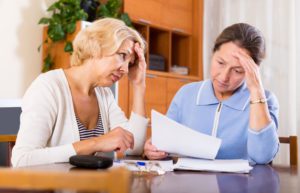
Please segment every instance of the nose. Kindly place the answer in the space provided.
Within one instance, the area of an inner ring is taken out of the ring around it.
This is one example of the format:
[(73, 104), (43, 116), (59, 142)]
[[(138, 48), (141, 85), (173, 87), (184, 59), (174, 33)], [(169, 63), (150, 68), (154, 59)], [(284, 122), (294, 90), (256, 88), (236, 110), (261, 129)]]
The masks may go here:
[(128, 71), (129, 62), (124, 62), (124, 64), (120, 67), (120, 71), (124, 74), (128, 74), (129, 69)]
[(227, 82), (229, 80), (230, 74), (230, 69), (225, 69), (220, 73), (220, 77), (223, 82)]

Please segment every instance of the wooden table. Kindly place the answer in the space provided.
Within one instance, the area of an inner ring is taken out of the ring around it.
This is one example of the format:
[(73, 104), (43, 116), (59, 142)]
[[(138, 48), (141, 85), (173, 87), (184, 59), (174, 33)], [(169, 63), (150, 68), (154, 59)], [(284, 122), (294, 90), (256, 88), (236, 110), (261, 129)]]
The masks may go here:
[[(145, 174), (133, 173), (133, 178), (130, 190), (133, 193), (142, 193), (146, 192), (161, 193), (187, 193), (191, 192), (214, 193), (227, 193), (262, 192), (270, 193), (275, 192), (281, 192), (296, 193), (300, 192), (300, 183), (299, 168), (286, 166), (257, 165), (249, 174), (220, 173), (202, 172), (181, 171), (167, 172), (165, 175), (159, 176), (151, 174)], [(58, 171), (69, 172), (72, 167), (68, 164), (53, 164), (51, 165), (47, 165), (31, 167), (29, 169), (33, 170)], [(10, 193), (20, 192), (22, 191), (10, 190)], [(0, 191), (1, 192), (8, 192), (8, 189)]]
[(248, 174), (221, 173), (203, 172), (177, 171), (168, 173), (162, 176), (146, 177), (140, 176), (142, 177), (135, 176), (131, 188), (131, 192), (136, 193), (144, 192), (163, 193), (190, 193), (194, 192), (209, 193), (245, 193), (243, 192), (252, 193), (252, 192), (270, 193), (276, 192), (300, 193), (300, 178), (299, 174), (300, 170), (296, 167), (282, 166), (258, 165)]

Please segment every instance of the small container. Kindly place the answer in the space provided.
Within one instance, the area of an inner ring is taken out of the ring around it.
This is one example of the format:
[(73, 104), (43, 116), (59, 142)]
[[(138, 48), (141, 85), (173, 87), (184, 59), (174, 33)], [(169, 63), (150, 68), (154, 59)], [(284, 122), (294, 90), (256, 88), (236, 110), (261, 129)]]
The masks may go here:
[(136, 166), (138, 167), (141, 172), (147, 172), (146, 164), (147, 163), (138, 161), (137, 163), (136, 161)]

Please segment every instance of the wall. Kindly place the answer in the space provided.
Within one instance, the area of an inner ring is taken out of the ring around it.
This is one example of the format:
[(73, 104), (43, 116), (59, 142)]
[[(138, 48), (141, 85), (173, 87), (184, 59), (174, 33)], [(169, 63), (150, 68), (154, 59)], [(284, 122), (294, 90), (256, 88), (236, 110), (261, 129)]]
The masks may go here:
[(27, 87), (29, 86), (33, 79), (37, 77), (41, 70), (41, 54), (36, 50), (42, 41), (42, 26), (37, 24), (40, 18), (46, 15), (46, 8), (55, 0), (24, 0), (20, 1), (14, 0), (0, 0), (0, 60), (1, 58), (0, 67), (0, 99), (18, 98), (22, 97)]

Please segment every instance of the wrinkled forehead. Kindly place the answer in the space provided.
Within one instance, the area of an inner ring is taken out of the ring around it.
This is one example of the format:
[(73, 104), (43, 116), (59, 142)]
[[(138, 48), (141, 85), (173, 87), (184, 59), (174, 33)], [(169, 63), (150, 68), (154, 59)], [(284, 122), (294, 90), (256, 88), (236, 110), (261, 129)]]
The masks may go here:
[(118, 50), (119, 51), (123, 51), (131, 55), (134, 51), (134, 41), (133, 41), (129, 39), (125, 40), (124, 40)]
[(237, 45), (234, 43), (230, 42), (222, 45), (220, 47), (217, 51), (214, 52), (214, 58), (230, 65), (231, 66), (235, 67), (239, 67), (241, 66), (238, 60), (234, 55), (234, 54), (239, 52), (242, 51), (246, 53), (248, 53), (247, 49), (241, 48)]

